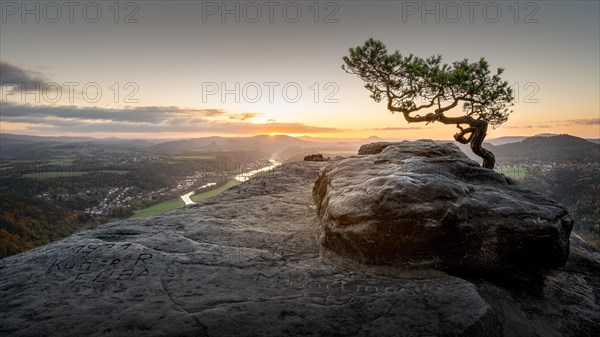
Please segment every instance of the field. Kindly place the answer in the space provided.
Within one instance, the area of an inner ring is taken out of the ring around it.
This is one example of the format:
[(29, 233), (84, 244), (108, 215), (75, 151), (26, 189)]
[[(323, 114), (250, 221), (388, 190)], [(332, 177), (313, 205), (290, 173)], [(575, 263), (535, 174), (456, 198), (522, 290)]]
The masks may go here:
[(99, 171), (56, 171), (29, 173), (22, 175), (23, 178), (45, 179), (49, 178), (68, 177), (76, 177), (86, 175), (90, 173), (100, 173), (115, 174), (119, 174), (119, 175), (128, 173), (130, 171), (120, 170), (103, 170)]
[[(175, 198), (167, 200), (146, 208), (135, 211), (132, 218), (140, 218), (153, 216), (158, 215), (182, 206), (184, 205), (183, 201), (179, 198)], [(227, 183), (220, 187), (209, 191), (191, 196), (191, 200), (195, 202), (200, 202), (217, 195), (234, 186), (240, 183), (236, 180), (229, 180)]]
[(527, 172), (528, 168), (527, 167), (511, 166), (498, 166), (494, 169), (498, 172), (503, 174), (516, 180), (522, 180)]
[(229, 180), (227, 183), (220, 187), (203, 193), (197, 194), (191, 196), (190, 199), (195, 202), (201, 202), (209, 198), (217, 195), (234, 186), (235, 186), (240, 183), (239, 181), (235, 180)]
[(23, 174), (22, 177), (23, 178), (44, 179), (48, 178), (67, 177), (76, 177), (85, 175), (89, 173), (90, 172), (76, 171), (51, 171), (49, 172), (40, 172)]
[(12, 164), (8, 163), (2, 164), (0, 164), (0, 171), (2, 170), (6, 170), (12, 168)]
[(5, 161), (0, 163), (0, 168), (3, 168), (13, 166), (16, 164), (22, 163), (36, 165), (40, 167), (49, 166), (70, 166), (74, 163), (74, 159), (55, 159), (43, 163), (39, 163), (39, 161), (31, 160), (11, 160)]
[(43, 165), (48, 166), (69, 166), (73, 164), (74, 160), (75, 159), (55, 159)]
[(194, 159), (197, 160), (197, 159), (204, 160), (212, 160), (216, 159), (216, 156), (214, 155), (189, 155), (185, 156), (174, 156), (173, 159), (180, 160)]
[(148, 217), (164, 213), (184, 205), (184, 204), (180, 197), (172, 199), (167, 200), (146, 208), (135, 211), (132, 218), (139, 218)]

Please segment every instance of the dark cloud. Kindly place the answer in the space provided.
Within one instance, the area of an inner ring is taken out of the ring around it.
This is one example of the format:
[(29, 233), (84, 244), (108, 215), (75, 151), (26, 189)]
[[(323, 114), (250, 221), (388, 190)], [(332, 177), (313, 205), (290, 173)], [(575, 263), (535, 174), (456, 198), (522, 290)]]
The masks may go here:
[(17, 119), (22, 122), (26, 122), (29, 120), (39, 120), (40, 117), (47, 123), (49, 119), (63, 119), (78, 120), (88, 122), (92, 121), (99, 122), (121, 122), (140, 123), (163, 124), (175, 125), (189, 123), (203, 123), (208, 118), (223, 116), (227, 116), (226, 112), (220, 109), (188, 109), (172, 106), (165, 107), (159, 106), (151, 106), (137, 107), (114, 109), (95, 107), (59, 106), (36, 106), (6, 102), (2, 104), (1, 116), (4, 120), (9, 121)]
[(0, 85), (11, 83), (24, 84), (30, 87), (36, 84), (42, 84), (47, 82), (43, 74), (33, 71), (23, 69), (8, 63), (0, 60)]
[(32, 125), (29, 129), (42, 132), (46, 131), (70, 133), (96, 132), (119, 133), (159, 133), (163, 132), (186, 133), (244, 134), (279, 133), (332, 133), (344, 131), (337, 129), (305, 125), (301, 123), (271, 123), (257, 124), (244, 121), (258, 115), (254, 113), (232, 114), (219, 109), (187, 109), (173, 106), (167, 107), (153, 106), (113, 109), (93, 107), (59, 106), (36, 106), (3, 102), (0, 114), (3, 122), (24, 123)]

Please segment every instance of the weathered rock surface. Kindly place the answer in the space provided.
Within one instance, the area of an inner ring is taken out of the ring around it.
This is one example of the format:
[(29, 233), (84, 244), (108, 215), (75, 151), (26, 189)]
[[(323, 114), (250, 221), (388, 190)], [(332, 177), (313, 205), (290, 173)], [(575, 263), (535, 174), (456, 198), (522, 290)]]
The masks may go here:
[(383, 151), (386, 147), (393, 145), (398, 144), (397, 142), (375, 142), (373, 143), (365, 144), (361, 146), (358, 152), (358, 156), (359, 155), (378, 154)]
[(513, 180), (492, 170), (484, 169), (470, 159), (451, 143), (442, 144), (429, 141), (396, 143), (378, 143), (362, 146), (360, 153), (370, 153), (336, 161), (325, 167), (314, 186), (314, 196), (321, 222), (319, 233), (320, 242), (326, 247), (344, 256), (350, 257), (362, 263), (441, 268), (497, 269), (518, 267), (535, 268), (564, 266), (569, 253), (569, 236), (574, 223), (565, 209), (547, 196), (522, 187)]
[(321, 154), (311, 154), (304, 157), (304, 161), (328, 161), (329, 159), (330, 158), (326, 158)]
[(0, 260), (0, 336), (390, 336), (499, 336), (503, 335), (590, 336), (600, 328), (599, 284), (600, 256), (577, 238), (573, 238), (572, 253), (566, 266), (555, 270), (512, 275), (518, 282), (484, 274), (453, 275), (433, 269), (407, 270), (397, 267), (363, 265), (321, 249), (315, 238), (318, 221), (311, 195), (311, 188), (319, 170), (325, 163), (301, 162), (281, 166), (275, 170), (241, 184), (201, 204), (188, 206), (157, 217), (114, 222), (81, 232), (63, 240), (25, 253)]

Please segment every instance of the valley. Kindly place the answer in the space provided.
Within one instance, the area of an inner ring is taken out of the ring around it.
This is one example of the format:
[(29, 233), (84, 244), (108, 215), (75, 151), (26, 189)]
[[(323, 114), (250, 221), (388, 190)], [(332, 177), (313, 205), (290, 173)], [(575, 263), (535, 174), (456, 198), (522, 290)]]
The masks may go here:
[[(354, 155), (361, 144), (379, 141), (399, 141), (371, 137), (367, 139), (303, 139), (286, 136), (216, 137), (166, 141), (23, 136), (0, 134), (0, 196), (2, 200), (0, 212), (0, 257), (11, 255), (67, 236), (79, 230), (114, 220), (154, 216), (191, 203), (197, 203), (219, 194), (258, 173), (271, 170), (282, 163), (302, 160), (306, 154), (320, 153), (329, 158)], [(561, 135), (557, 136), (525, 138), (518, 142), (487, 145), (497, 154), (498, 162), (496, 170), (533, 188), (546, 193), (567, 206), (577, 219), (575, 230), (596, 244), (600, 230), (600, 206), (593, 200), (600, 200), (600, 145), (573, 136)], [(459, 145), (463, 151), (473, 159), (478, 160), (466, 147)], [(543, 152), (544, 158), (536, 155)]]

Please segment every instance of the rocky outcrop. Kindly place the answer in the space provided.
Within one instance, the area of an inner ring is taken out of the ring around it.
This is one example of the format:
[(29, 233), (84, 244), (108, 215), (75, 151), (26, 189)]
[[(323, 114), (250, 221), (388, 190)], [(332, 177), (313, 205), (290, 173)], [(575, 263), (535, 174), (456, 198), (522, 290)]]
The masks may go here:
[(491, 274), (454, 274), (432, 269), (411, 270), (393, 266), (364, 265), (322, 249), (314, 237), (318, 221), (310, 191), (319, 172), (326, 163), (300, 162), (285, 165), (243, 183), (204, 203), (187, 206), (157, 217), (114, 222), (86, 230), (53, 244), (0, 260), (0, 335), (5, 336), (401, 336), (500, 336), (504, 335), (591, 336), (600, 328), (599, 300), (600, 256), (578, 238), (572, 238), (572, 253), (566, 266), (555, 270), (512, 274), (511, 279)]
[(359, 155), (377, 154), (384, 150), (387, 147), (396, 144), (398, 144), (394, 142), (375, 142), (373, 143), (365, 144), (361, 146), (358, 152)]
[(312, 154), (304, 157), (304, 161), (328, 161), (329, 159), (330, 158), (326, 158), (321, 154)]
[(442, 144), (430, 141), (396, 143), (377, 143), (364, 146), (358, 152), (368, 154), (336, 161), (325, 167), (316, 182), (313, 193), (321, 222), (318, 239), (325, 247), (363, 263), (419, 267), (485, 269), (489, 270), (513, 268), (542, 268), (563, 266), (569, 254), (569, 236), (574, 223), (565, 209), (547, 196), (522, 187), (513, 180), (492, 170), (484, 169), (470, 159), (451, 143)]

